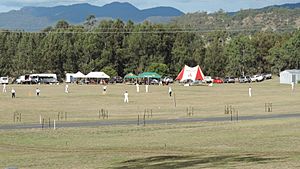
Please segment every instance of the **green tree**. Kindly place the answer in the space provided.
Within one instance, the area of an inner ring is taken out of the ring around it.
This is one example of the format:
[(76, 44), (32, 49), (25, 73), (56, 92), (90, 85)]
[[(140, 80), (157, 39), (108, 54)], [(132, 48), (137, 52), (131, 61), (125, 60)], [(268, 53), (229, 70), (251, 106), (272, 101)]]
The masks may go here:
[(251, 42), (251, 39), (247, 36), (240, 35), (232, 39), (225, 47), (224, 54), (227, 58), (227, 60), (226, 71), (227, 75), (239, 76), (243, 75), (247, 75), (251, 74), (256, 73), (255, 64), (255, 50)]
[(83, 24), (88, 28), (86, 29), (90, 30), (95, 26), (96, 22), (97, 22), (96, 17), (95, 15), (89, 15), (86, 19), (85, 23)]
[(171, 67), (171, 70), (177, 73), (180, 71), (180, 70), (184, 65), (195, 66), (198, 64), (193, 56), (194, 48), (193, 49), (193, 44), (195, 36), (193, 33), (179, 33), (181, 34), (177, 34), (172, 50), (172, 56), (173, 54), (172, 62), (174, 66)]
[(111, 77), (117, 76), (118, 75), (116, 70), (111, 66), (107, 66), (105, 67), (100, 71), (104, 72)]
[(258, 32), (254, 34), (251, 40), (252, 41), (253, 49), (255, 49), (255, 53), (253, 53), (255, 58), (255, 63), (253, 64), (253, 68), (255, 65), (256, 69), (256, 73), (270, 72), (271, 70), (271, 69), (268, 62), (267, 64), (267, 58), (269, 55), (269, 51), (275, 44), (278, 40), (278, 38), (279, 36), (272, 32)]
[(55, 28), (58, 29), (65, 29), (69, 28), (69, 23), (68, 22), (64, 20), (61, 20), (57, 22)]
[(204, 69), (206, 73), (204, 74), (207, 74), (211, 76), (224, 76), (226, 73), (225, 68), (227, 64), (227, 59), (224, 54), (224, 47), (226, 43), (228, 38), (228, 34), (225, 32), (214, 32), (210, 34), (210, 38), (207, 45), (206, 54), (204, 61)]
[(165, 76), (169, 74), (169, 70), (167, 65), (162, 63), (151, 63), (147, 68), (146, 70), (150, 72), (155, 72), (161, 75), (161, 76)]

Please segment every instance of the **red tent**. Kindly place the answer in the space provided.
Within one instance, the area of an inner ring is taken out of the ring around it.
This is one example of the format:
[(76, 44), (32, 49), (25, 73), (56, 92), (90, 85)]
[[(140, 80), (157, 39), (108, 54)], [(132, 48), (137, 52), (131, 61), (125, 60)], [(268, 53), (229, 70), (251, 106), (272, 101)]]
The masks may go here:
[(192, 81), (198, 80), (202, 80), (204, 79), (204, 75), (199, 65), (194, 67), (190, 67), (186, 65), (184, 67), (178, 75), (176, 79), (177, 80), (179, 80), (181, 82), (185, 80), (194, 80)]

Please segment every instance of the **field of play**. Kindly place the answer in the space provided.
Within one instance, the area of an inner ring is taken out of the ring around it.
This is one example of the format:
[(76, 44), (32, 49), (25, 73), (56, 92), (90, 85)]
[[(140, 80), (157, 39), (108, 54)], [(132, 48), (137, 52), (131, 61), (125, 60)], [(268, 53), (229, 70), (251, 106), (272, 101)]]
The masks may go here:
[[(274, 118), (266, 119), (230, 121), (230, 114), (223, 114), (226, 104), (235, 108), (234, 117), (237, 111), (241, 119), (245, 116), (255, 117), (297, 114), (299, 110), (300, 90), (297, 85), (292, 93), (291, 86), (279, 84), (278, 79), (261, 82), (263, 83), (239, 84), (228, 84), (214, 85), (213, 87), (203, 86), (184, 87), (177, 84), (171, 85), (176, 97), (168, 97), (168, 86), (149, 86), (149, 93), (145, 93), (144, 86), (140, 86), (140, 93), (137, 94), (135, 85), (108, 85), (106, 96), (102, 94), (102, 85), (69, 85), (69, 94), (64, 93), (64, 85), (44, 85), (38, 86), (42, 92), (40, 97), (35, 96), (36, 85), (7, 85), (8, 91), (13, 87), (16, 91), (16, 98), (12, 100), (10, 92), (0, 94), (0, 127), (7, 126), (34, 124), (40, 125), (40, 117), (46, 120), (51, 119), (51, 127), (54, 119), (58, 125), (62, 123), (87, 123), (131, 120), (137, 122), (132, 124), (66, 128), (49, 129), (48, 127), (31, 129), (9, 130), (0, 129), (0, 168), (12, 167), (23, 168), (295, 168), (300, 167), (300, 132), (300, 118)], [(224, 118), (229, 120), (216, 121), (196, 122), (189, 121), (180, 123), (152, 124), (148, 123), (154, 120)], [(123, 103), (124, 93), (127, 89), (129, 96), (129, 104)], [(272, 112), (265, 111), (265, 103), (272, 103)], [(101, 109), (108, 111), (108, 118), (103, 119)], [(148, 110), (146, 114), (147, 125), (143, 125), (144, 110)], [(251, 99), (248, 95), (248, 86), (251, 86), (253, 94)], [(20, 113), (21, 120), (16, 118)]]

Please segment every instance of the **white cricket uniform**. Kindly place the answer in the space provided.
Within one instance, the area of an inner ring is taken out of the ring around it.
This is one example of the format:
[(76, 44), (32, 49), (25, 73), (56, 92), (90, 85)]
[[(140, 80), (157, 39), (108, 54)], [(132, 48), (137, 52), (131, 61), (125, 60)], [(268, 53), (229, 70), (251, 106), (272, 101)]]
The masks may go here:
[(252, 90), (251, 86), (248, 90), (249, 93), (249, 97), (252, 97)]
[(3, 84), (3, 93), (4, 93), (8, 92), (6, 90), (6, 84)]
[(128, 103), (129, 101), (128, 97), (128, 93), (124, 93), (124, 103)]
[(65, 88), (65, 93), (68, 93), (68, 85), (66, 85)]
[(149, 91), (149, 85), (147, 85), (145, 86), (146, 92), (147, 94)]
[(138, 94), (139, 92), (139, 85), (140, 84), (136, 83), (136, 90)]

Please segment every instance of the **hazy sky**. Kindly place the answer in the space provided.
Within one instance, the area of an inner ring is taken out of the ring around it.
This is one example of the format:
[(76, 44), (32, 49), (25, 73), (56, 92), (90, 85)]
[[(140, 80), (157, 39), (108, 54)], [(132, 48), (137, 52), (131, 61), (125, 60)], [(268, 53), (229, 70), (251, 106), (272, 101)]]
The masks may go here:
[(241, 9), (256, 8), (277, 4), (291, 3), (295, 3), (300, 2), (300, 0), (0, 0), (0, 12), (5, 12), (14, 9), (19, 9), (25, 6), (52, 6), (73, 4), (80, 3), (89, 3), (94, 5), (101, 6), (108, 3), (116, 1), (123, 2), (129, 2), (141, 9), (159, 6), (171, 6), (176, 8), (186, 13), (188, 12), (205, 11), (212, 12), (220, 9), (224, 9), (226, 11), (236, 11)]

